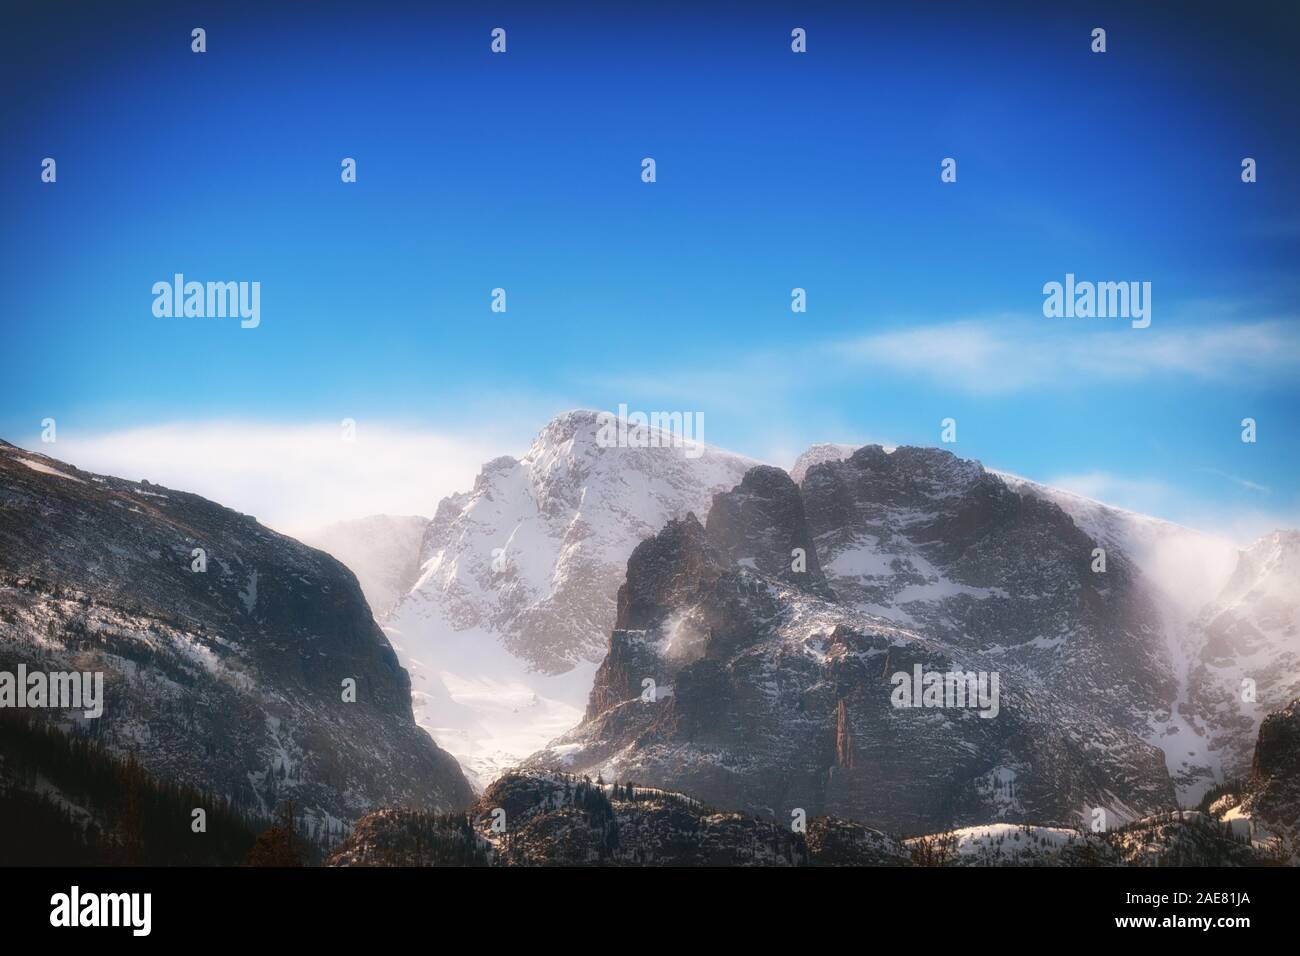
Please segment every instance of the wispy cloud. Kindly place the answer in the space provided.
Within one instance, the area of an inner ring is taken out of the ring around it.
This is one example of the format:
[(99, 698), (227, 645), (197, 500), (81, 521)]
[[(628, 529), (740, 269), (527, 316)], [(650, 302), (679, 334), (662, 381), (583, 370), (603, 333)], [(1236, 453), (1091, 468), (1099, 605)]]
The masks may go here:
[(1271, 494), (1272, 489), (1268, 486), (1250, 480), (1242, 477), (1224, 472), (1217, 469), (1203, 467), (1196, 470), (1219, 477), (1236, 484), (1245, 489), (1265, 494)]
[(1100, 470), (1091, 471), (1056, 475), (1044, 482), (1049, 485), (1097, 501), (1141, 513), (1160, 513), (1175, 491), (1167, 484), (1157, 480), (1131, 478)]
[[(1282, 528), (1300, 528), (1300, 508), (1282, 503), (1270, 509), (1223, 503), (1212, 504), (1179, 488), (1160, 480), (1130, 477), (1102, 470), (1053, 475), (1045, 480), (1044, 484), (1134, 512), (1162, 517), (1233, 543), (1238, 547), (1247, 547), (1263, 536)], [(1269, 491), (1264, 486), (1213, 469), (1201, 468), (1197, 470), (1218, 475), (1253, 491)]]
[(1224, 538), (1243, 548), (1247, 547), (1275, 531), (1282, 529), (1300, 529), (1300, 507), (1295, 506), (1273, 510), (1213, 507), (1202, 505), (1199, 509), (1194, 505), (1179, 515), (1180, 523)]
[(972, 320), (871, 334), (824, 349), (825, 356), (845, 363), (879, 367), (931, 379), (936, 383), (978, 393), (1005, 393), (1074, 383), (1139, 379), (1162, 375), (1191, 376), (1202, 380), (1238, 382), (1300, 373), (1300, 324), (1281, 321), (1189, 326), (1154, 326), (1139, 330), (1125, 326), (1090, 330), (1072, 319), (1030, 321), (1008, 317), (1003, 320)]
[[(339, 423), (285, 423), (242, 421), (204, 421), (161, 424), (66, 437), (61, 434), (56, 445), (31, 444), (33, 449), (91, 471), (150, 481), (196, 493), (254, 516), (267, 525), (293, 535), (305, 535), (335, 521), (379, 513), (432, 515), (442, 497), (469, 489), (482, 464), (504, 453), (521, 454), (528, 444), (505, 432), (484, 427), (464, 434), (369, 421), (358, 422), (355, 442), (343, 442)], [(1242, 546), (1279, 527), (1300, 527), (1300, 512), (1281, 503), (1276, 510), (1212, 507), (1162, 480), (1090, 470), (1049, 475), (1043, 483), (1129, 510), (1163, 516), (1230, 539)], [(795, 436), (777, 432), (764, 459), (788, 465), (804, 446)], [(1268, 488), (1229, 474), (1214, 472), (1253, 491)], [(831, 437), (855, 434), (846, 424), (826, 429)], [(529, 435), (544, 424), (545, 418), (521, 423)]]
[(39, 445), (36, 449), (84, 469), (137, 480), (143, 479), (198, 494), (252, 515), (269, 526), (291, 534), (301, 534), (334, 521), (378, 513), (431, 515), (442, 496), (469, 488), (482, 463), (502, 453), (501, 442), (483, 436), (443, 433), (365, 421), (357, 423), (354, 442), (343, 441), (340, 423), (283, 424), (263, 422), (209, 421), (161, 424), (66, 438), (61, 434), (56, 445)]
[(684, 364), (647, 373), (640, 365), (610, 368), (587, 380), (598, 389), (646, 395), (751, 414), (784, 406), (791, 394), (817, 385), (850, 382), (868, 372), (895, 374), (942, 389), (956, 389), (974, 395), (1003, 396), (1035, 390), (1067, 389), (1098, 383), (1143, 381), (1159, 377), (1237, 384), (1276, 381), (1300, 377), (1300, 321), (1280, 320), (1153, 324), (1149, 329), (1133, 329), (1128, 326), (1090, 327), (1080, 320), (1005, 315), (889, 329), (851, 338), (813, 342), (801, 348), (779, 350), (755, 349), (729, 355), (725, 363)]

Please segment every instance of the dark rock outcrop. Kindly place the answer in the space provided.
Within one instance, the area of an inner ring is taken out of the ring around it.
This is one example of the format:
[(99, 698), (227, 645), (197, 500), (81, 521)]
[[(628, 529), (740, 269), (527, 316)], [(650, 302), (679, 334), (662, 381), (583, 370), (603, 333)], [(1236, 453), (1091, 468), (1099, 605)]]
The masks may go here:
[(1241, 804), (1242, 809), (1270, 834), (1283, 840), (1287, 852), (1300, 856), (1300, 698), (1282, 710), (1268, 715), (1261, 724), (1250, 777)]
[[(905, 865), (909, 854), (899, 842), (870, 828), (838, 821), (809, 821), (806, 839), (800, 828), (742, 813), (717, 811), (683, 794), (624, 784), (603, 784), (565, 774), (510, 773), (491, 785), (469, 813), (481, 845), (489, 846), (492, 866), (787, 866), (810, 865)], [(409, 865), (423, 853), (424, 865), (456, 864), (464, 854), (464, 825), (460, 819), (445, 819), (434, 829), (429, 819), (413, 820), (411, 815), (384, 811), (366, 817), (330, 860), (330, 865)], [(423, 848), (452, 847), (436, 855)]]
[(822, 572), (804, 513), (803, 500), (798, 488), (784, 470), (767, 466), (752, 468), (734, 490), (715, 495), (706, 526), (707, 540), (722, 556), (727, 563), (751, 567), (762, 573), (826, 598), (834, 598)]
[[(530, 767), (627, 776), (724, 806), (782, 818), (797, 810), (848, 818), (906, 835), (990, 820), (1078, 823), (1099, 805), (1120, 818), (1169, 806), (1175, 799), (1163, 754), (1146, 740), (1145, 703), (1173, 692), (1159, 664), (1163, 650), (1124, 556), (1115, 554), (1104, 576), (1089, 570), (1093, 542), (1053, 503), (1017, 494), (978, 465), (937, 450), (864, 447), (845, 460), (811, 466), (801, 491), (772, 469), (754, 468), (734, 490), (715, 496), (706, 528), (692, 518), (671, 523), (634, 550), (619, 598), (619, 618), (581, 726), (529, 760)], [(911, 676), (918, 666), (923, 674), (956, 672), (1000, 680), (996, 706), (895, 706), (896, 674)], [(791, 574), (789, 558), (793, 547), (806, 547), (808, 574)]]
[(1162, 813), (1107, 832), (998, 823), (900, 840), (869, 826), (835, 817), (793, 818), (788, 823), (751, 814), (718, 811), (685, 794), (558, 773), (512, 772), (495, 781), (467, 815), (445, 816), (386, 810), (367, 816), (327, 862), (336, 866), (696, 866), (1041, 866), (1064, 867), (1127, 866), (1260, 866), (1278, 862), (1273, 852), (1237, 838), (1232, 828), (1196, 811)]
[(374, 620), (352, 573), (328, 555), (263, 527), (256, 520), (189, 493), (86, 472), (0, 442), (0, 669), (102, 671), (106, 698), (102, 718), (90, 721), (67, 711), (48, 712), (120, 753), (133, 753), (153, 775), (222, 795), (247, 812), (269, 813), (286, 798), (318, 822), (350, 820), (378, 806), (393, 804), (445, 810), (468, 805), (473, 795), (456, 762), (412, 722), (409, 678)]

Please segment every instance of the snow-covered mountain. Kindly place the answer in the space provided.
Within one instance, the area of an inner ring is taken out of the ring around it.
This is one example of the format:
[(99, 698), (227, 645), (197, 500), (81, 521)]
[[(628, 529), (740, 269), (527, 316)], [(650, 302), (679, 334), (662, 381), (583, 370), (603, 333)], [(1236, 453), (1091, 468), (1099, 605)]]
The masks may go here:
[(815, 443), (798, 456), (794, 464), (789, 471), (790, 476), (796, 484), (801, 484), (809, 469), (818, 464), (835, 461), (841, 461), (851, 457), (853, 453), (859, 446), (840, 443)]
[[(1241, 774), (1249, 765), (1251, 748), (1262, 716), (1295, 696), (1299, 672), (1300, 637), (1276, 599), (1263, 598), (1271, 589), (1281, 595), (1300, 593), (1300, 573), (1283, 561), (1263, 557), (1258, 552), (1276, 547), (1277, 534), (1244, 553), (1226, 539), (1101, 502), (1005, 472), (989, 470), (1011, 490), (1057, 505), (1096, 545), (1128, 565), (1149, 608), (1148, 626), (1157, 628), (1163, 640), (1162, 663), (1174, 690), (1168, 701), (1155, 696), (1143, 710), (1149, 725), (1142, 735), (1164, 751), (1181, 800), (1193, 805), (1210, 786)], [(800, 458), (791, 474), (805, 474), (814, 464), (846, 460), (854, 451), (851, 445), (814, 444)], [(1246, 586), (1255, 566), (1270, 568), (1272, 586)], [(1257, 702), (1242, 701), (1242, 678), (1255, 679), (1259, 695)], [(853, 562), (863, 556), (824, 555), (834, 584), (836, 560)], [(893, 560), (901, 546), (896, 536), (877, 553)], [(891, 619), (907, 623), (907, 618), (882, 607), (875, 609)]]
[[(692, 516), (669, 525), (634, 551), (619, 598), (619, 615), (582, 724), (528, 762), (686, 791), (710, 803), (788, 818), (796, 810), (847, 817), (903, 835), (995, 820), (1076, 823), (1099, 806), (1121, 821), (1173, 803), (1175, 794), (1160, 751), (1144, 740), (1147, 701), (1171, 696), (1174, 687), (1160, 664), (1161, 638), (1132, 572), (1118, 554), (1104, 576), (1090, 572), (1091, 542), (1056, 505), (1012, 491), (978, 465), (934, 449), (866, 447), (844, 461), (815, 464), (799, 487), (775, 469), (755, 469), (736, 490), (717, 495), (705, 525)], [(894, 706), (894, 674), (958, 670), (1000, 676), (1000, 698), (994, 710)]]
[(338, 522), (300, 536), (303, 542), (331, 554), (353, 571), (376, 619), (381, 621), (418, 580), (420, 548), (430, 520), (421, 516), (374, 515), (358, 519)]
[[(1117, 821), (1136, 819), (1247, 771), (1263, 716), (1300, 694), (1300, 532), (1277, 532), (1243, 552), (1197, 532), (984, 468), (936, 449), (814, 445), (792, 470), (803, 480), (726, 451), (654, 441), (604, 448), (597, 412), (569, 412), (546, 425), (523, 457), (489, 461), (470, 490), (443, 500), (432, 519), (378, 517), (340, 524), (314, 538), (353, 565), (392, 644), (378, 631), (354, 578), (334, 559), (195, 495), (88, 473), (0, 442), (0, 664), (92, 665), (110, 674), (109, 712), (93, 729), (111, 749), (135, 751), (155, 774), (233, 796), (244, 808), (265, 809), (289, 794), (319, 819), (348, 819), (380, 803), (446, 808), (465, 804), (470, 790), (448, 757), (415, 728), (411, 713), (481, 786), (523, 760), (536, 771), (591, 772), (694, 793), (719, 806), (765, 813), (831, 813), (905, 834), (1016, 821), (1072, 826), (1100, 805)], [(893, 707), (890, 675), (916, 667), (1000, 675), (999, 715)], [(338, 705), (340, 678), (356, 677), (359, 703)], [(208, 552), (208, 572), (188, 570), (195, 546)]]
[(714, 493), (737, 485), (755, 461), (709, 447), (675, 448), (654, 430), (647, 430), (647, 447), (601, 447), (597, 411), (572, 411), (549, 422), (521, 458), (501, 457), (485, 464), (472, 490), (443, 499), (426, 529), (420, 552), (420, 578), (382, 623), (412, 677), (417, 720), (483, 784), (578, 721), (616, 614), (615, 597), (633, 547), (671, 520), (692, 511), (706, 513)]
[[(1110, 505), (1073, 492), (998, 470), (986, 469), (1014, 491), (1035, 496), (1058, 506), (1101, 547), (1116, 550), (1141, 566), (1144, 573), (1176, 603), (1175, 611), (1192, 618), (1205, 606), (1206, 595), (1216, 593), (1226, 582), (1237, 561), (1239, 549), (1228, 540), (1158, 518)], [(823, 443), (815, 444), (800, 455), (790, 473), (795, 482), (801, 484), (806, 473), (816, 463), (847, 460), (859, 446)]]
[[(980, 659), (1133, 740), (1160, 748), (1179, 800), (1187, 804), (1246, 765), (1261, 716), (1296, 693), (1298, 644), (1284, 598), (1300, 584), (1287, 561), (1259, 553), (1243, 554), (1225, 540), (930, 450), (825, 443), (809, 447), (791, 469), (806, 516), (813, 598), (832, 602), (837, 622), (851, 629), (880, 626), (904, 632), (960, 662)], [(414, 585), (382, 623), (413, 679), (417, 719), (463, 763), (480, 786), (579, 723), (617, 616), (616, 595), (635, 545), (691, 511), (708, 522), (714, 493), (738, 487), (754, 461), (713, 449), (694, 459), (672, 448), (600, 448), (596, 412), (571, 412), (546, 425), (524, 457), (489, 461), (471, 490), (445, 499), (425, 527)], [(738, 488), (712, 523), (738, 565), (789, 584), (789, 557), (763, 542), (791, 503)], [(411, 574), (409, 544), (387, 551), (387, 581)], [(994, 789), (1017, 794), (1015, 766), (997, 768)], [(1258, 703), (1241, 702), (1240, 678), (1255, 675)], [(1141, 812), (1118, 798), (1108, 805), (1123, 818)], [(1095, 548), (1106, 550), (1106, 571), (1093, 571)], [(1017, 798), (1008, 797), (1004, 812), (1015, 815)]]
[(1182, 800), (1194, 804), (1209, 787), (1249, 773), (1255, 738), (1265, 715), (1289, 703), (1300, 691), (1300, 531), (1276, 531), (1244, 550), (1218, 537), (1158, 519), (1105, 505), (1071, 493), (1004, 474), (1000, 476), (1011, 486), (1057, 503), (1099, 544), (1127, 555), (1139, 570), (1159, 616), (1177, 689), (1166, 713), (1154, 712), (1149, 740), (1163, 748)]
[(1208, 756), (1222, 779), (1246, 776), (1251, 767), (1253, 738), (1264, 717), (1300, 696), (1300, 531), (1277, 531), (1240, 553), (1235, 570), (1216, 598), (1205, 606), (1189, 630), (1189, 713), (1208, 739)]
[(1137, 565), (1152, 584), (1160, 590), (1162, 600), (1173, 615), (1190, 618), (1200, 614), (1209, 595), (1215, 594), (1226, 582), (1238, 560), (1239, 549), (1227, 539), (1147, 515), (1105, 504), (1075, 493), (1036, 482), (1005, 472), (991, 471), (1014, 490), (1039, 497), (1057, 505), (1101, 547), (1120, 552)]
[[(315, 825), (351, 820), (380, 805), (399, 804), (441, 811), (463, 807), (473, 795), (457, 764), (412, 719), (410, 681), (368, 609), (354, 576), (334, 558), (261, 526), (256, 520), (190, 493), (86, 472), (0, 441), (0, 671), (95, 671), (103, 673), (103, 713), (97, 720), (66, 711), (28, 711), (87, 734), (114, 753), (134, 755), (154, 776), (228, 798), (242, 811), (265, 815), (289, 797)], [(355, 683), (354, 700), (346, 694), (345, 681)]]
[[(717, 804), (786, 814), (793, 806), (865, 820), (901, 833), (953, 823), (1028, 820), (1075, 824), (1096, 806), (1123, 822), (1182, 800), (1193, 803), (1224, 771), (1209, 759), (1219, 727), (1248, 755), (1256, 727), (1202, 715), (1182, 611), (1196, 603), (1183, 592), (1167, 595), (1158, 556), (1167, 548), (1216, 553), (1219, 545), (1185, 529), (987, 472), (980, 465), (934, 449), (866, 447), (845, 460), (821, 453), (796, 491), (765, 475), (715, 499), (707, 522), (677, 521), (634, 551), (619, 599), (619, 616), (582, 725), (530, 759), (529, 765), (605, 774), (693, 792)], [(1277, 544), (1249, 560), (1235, 589), (1261, 618), (1232, 648), (1234, 662), (1276, 676), (1269, 700), (1285, 693), (1296, 674), (1286, 547)], [(889, 706), (890, 675), (919, 664), (927, 669), (996, 672), (1002, 677), (1002, 712), (986, 723), (968, 712), (899, 710)], [(785, 562), (808, 541), (805, 581), (800, 585)], [(658, 688), (658, 696), (641, 696), (647, 678)], [(1104, 570), (1095, 561), (1099, 546), (1107, 551)]]

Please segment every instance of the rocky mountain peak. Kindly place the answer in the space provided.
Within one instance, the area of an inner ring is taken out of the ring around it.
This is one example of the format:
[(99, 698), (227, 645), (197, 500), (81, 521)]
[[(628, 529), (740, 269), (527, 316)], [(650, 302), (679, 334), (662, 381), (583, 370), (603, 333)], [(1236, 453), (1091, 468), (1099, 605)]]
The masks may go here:
[(882, 489), (892, 486), (900, 492), (919, 492), (931, 497), (947, 497), (965, 493), (986, 474), (978, 461), (961, 459), (946, 449), (904, 446), (888, 451), (880, 445), (867, 445), (857, 450), (847, 460), (851, 466), (874, 477)]
[(264, 527), (253, 519), (188, 492), (78, 470), (57, 460), (4, 445), (0, 458), (0, 668), (103, 671), (106, 701), (93, 732), (108, 749), (133, 754), (155, 774), (226, 796), (248, 811), (268, 812), (287, 796), (317, 819), (349, 820), (385, 802), (444, 810), (464, 805), (473, 795), (458, 766), (412, 720), (409, 678), (368, 608), (354, 574), (331, 556)]
[[(911, 832), (961, 819), (1074, 819), (1084, 805), (1109, 806), (1116, 814), (1168, 805), (1174, 791), (1160, 751), (1145, 740), (1151, 712), (1174, 693), (1161, 664), (1162, 646), (1124, 557), (1116, 555), (1104, 579), (1088, 570), (1093, 543), (1055, 503), (1016, 493), (980, 466), (941, 450), (864, 446), (845, 460), (825, 460), (809, 467), (801, 487), (775, 469), (753, 468), (732, 488), (716, 495), (704, 528), (692, 517), (671, 523), (633, 551), (619, 598), (619, 615), (582, 724), (530, 759), (531, 766), (635, 776), (657, 785), (691, 791), (723, 806), (834, 813)], [(997, 715), (898, 709), (891, 701), (892, 674), (925, 671), (997, 672), (1003, 682)], [(802, 541), (830, 587), (811, 587), (791, 574), (786, 556)]]
[(1300, 857), (1300, 791), (1300, 697), (1280, 710), (1269, 714), (1261, 721), (1250, 774), (1241, 804), (1240, 812), (1257, 823), (1266, 834), (1283, 838), (1290, 852)]
[(732, 490), (715, 495), (706, 526), (707, 541), (731, 563), (752, 568), (823, 596), (831, 596), (809, 531), (799, 488), (784, 470), (768, 466), (758, 466), (747, 472), (739, 485)]
[(817, 443), (810, 446), (802, 453), (798, 457), (789, 472), (791, 478), (797, 484), (802, 484), (808, 470), (815, 465), (830, 461), (839, 461), (849, 458), (859, 446), (846, 444), (832, 443)]
[(726, 569), (725, 559), (711, 547), (707, 531), (692, 512), (684, 518), (670, 520), (661, 531), (638, 544), (628, 559), (626, 580), (618, 590), (616, 628), (620, 630), (643, 630), (658, 626), (685, 597), (716, 580)]
[(1295, 699), (1284, 709), (1268, 715), (1261, 723), (1252, 769), (1252, 776), (1258, 780), (1287, 780), (1294, 786), (1300, 789), (1300, 699)]
[(1221, 600), (1225, 603), (1239, 600), (1250, 593), (1295, 599), (1300, 603), (1300, 530), (1278, 530), (1260, 539), (1240, 554), (1238, 565), (1226, 586)]
[[(558, 416), (543, 427), (520, 458), (499, 458), (486, 465), (470, 491), (445, 498), (429, 525), (422, 547), (420, 577), (383, 623), (414, 683), (417, 718), (485, 782), (581, 718), (595, 672), (618, 622), (618, 595), (633, 548), (671, 522), (708, 514), (714, 493), (734, 488), (756, 461), (705, 445), (685, 449), (662, 440), (646, 445), (601, 434), (602, 414), (578, 409)], [(507, 709), (494, 702), (504, 694), (512, 703)]]

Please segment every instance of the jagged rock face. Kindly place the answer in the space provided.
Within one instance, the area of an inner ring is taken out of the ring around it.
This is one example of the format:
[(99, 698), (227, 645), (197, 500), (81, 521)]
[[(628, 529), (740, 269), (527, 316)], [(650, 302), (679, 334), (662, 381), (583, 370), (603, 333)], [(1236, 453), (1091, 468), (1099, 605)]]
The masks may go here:
[(1300, 696), (1300, 532), (1274, 532), (1240, 554), (1235, 570), (1217, 598), (1205, 607), (1192, 629), (1192, 653), (1190, 683), (1193, 714), (1206, 729), (1213, 751), (1217, 751), (1225, 779), (1246, 775), (1251, 766), (1251, 745), (1257, 730), (1262, 735), (1261, 717)]
[(1123, 552), (1111, 549), (1104, 572), (1092, 571), (1094, 542), (1054, 503), (1014, 492), (979, 465), (940, 450), (902, 447), (891, 453), (866, 445), (846, 460), (811, 467), (802, 486), (809, 522), (831, 586), (844, 603), (920, 632), (950, 647), (996, 657), (1001, 669), (1020, 671), (1067, 703), (1104, 715), (1108, 724), (1144, 736), (1153, 718), (1176, 693), (1159, 618), (1140, 575)]
[[(409, 679), (376, 624), (352, 574), (332, 557), (264, 528), (253, 519), (186, 492), (96, 475), (0, 442), (0, 668), (104, 671), (105, 711), (99, 720), (74, 720), (112, 750), (134, 753), (152, 774), (230, 797), (242, 808), (260, 811), (290, 797), (311, 816), (350, 820), (384, 803), (446, 809), (466, 805), (473, 796), (454, 759), (436, 747), (412, 720)], [(343, 701), (343, 680), (356, 681), (356, 703)], [(194, 548), (206, 552), (206, 571), (194, 571)]]
[[(605, 449), (595, 445), (596, 415), (579, 412), (552, 421), (524, 457), (490, 462), (472, 492), (444, 500), (425, 534), (425, 577), (385, 624), (416, 688), (417, 719), (472, 768), (482, 784), (580, 719), (612, 629), (635, 632), (648, 626), (641, 618), (620, 620), (616, 595), (634, 546), (668, 522), (694, 511), (704, 524), (703, 545), (718, 552), (724, 567), (753, 565), (752, 570), (938, 642), (955, 654), (988, 654), (993, 665), (1016, 672), (1162, 750), (1183, 803), (1194, 804), (1207, 787), (1247, 768), (1260, 714), (1300, 691), (1295, 632), (1272, 628), (1280, 652), (1252, 658), (1246, 641), (1232, 657), (1200, 666), (1205, 627), (1190, 625), (1209, 594), (1222, 589), (1237, 549), (1193, 531), (980, 467), (938, 450), (814, 445), (792, 470), (803, 479), (798, 495), (774, 468), (748, 472), (753, 463), (716, 451), (691, 461), (672, 449)], [(651, 600), (639, 614), (662, 608), (681, 637), (672, 645), (679, 658), (702, 654), (703, 613), (675, 614), (672, 602)], [(1261, 707), (1240, 708), (1240, 671), (1248, 669), (1259, 685)], [(795, 572), (791, 552), (809, 538), (807, 573)], [(509, 707), (486, 711), (478, 703), (508, 687)], [(1094, 548), (1106, 550), (1106, 572), (1092, 571)], [(620, 635), (615, 659), (641, 645)], [(597, 705), (607, 702), (603, 682), (595, 681)], [(500, 659), (482, 661), (484, 648), (501, 649)], [(572, 678), (560, 686), (536, 669)], [(683, 579), (698, 578), (701, 568), (682, 566)], [(505, 556), (499, 571), (493, 568), (493, 549)], [(722, 490), (723, 511), (710, 502)]]
[(792, 479), (783, 470), (766, 465), (750, 469), (736, 489), (715, 496), (706, 525), (708, 542), (722, 554), (728, 564), (751, 567), (766, 575), (777, 578), (826, 597), (832, 597), (819, 563), (805, 516), (802, 496)]
[[(803, 491), (813, 553), (828, 549), (835, 559), (821, 561), (835, 595), (818, 587), (809, 562), (809, 584), (800, 583), (774, 562), (739, 562), (761, 541), (785, 548), (799, 522), (778, 483), (762, 472), (715, 500), (707, 530), (690, 518), (669, 525), (634, 551), (619, 599), (619, 616), (582, 725), (530, 759), (529, 765), (624, 777), (688, 792), (716, 804), (786, 817), (795, 810), (851, 818), (903, 834), (995, 819), (1076, 822), (1100, 805), (1122, 819), (1175, 801), (1162, 753), (1134, 732), (1141, 721), (1125, 706), (1134, 690), (1114, 689), (1118, 703), (1097, 701), (1099, 680), (1160, 681), (1156, 645), (1121, 615), (1143, 612), (1122, 555), (1112, 561), (1102, 584), (1088, 576), (1092, 542), (1053, 504), (1013, 493), (977, 465), (918, 448), (890, 454), (868, 446), (845, 462), (817, 464), (808, 472)], [(925, 671), (1000, 673), (1000, 710), (989, 719), (973, 708), (894, 707), (892, 676), (918, 665)], [(1081, 676), (1070, 669), (1088, 664), (1096, 673)], [(1124, 665), (1100, 657), (1124, 653)], [(881, 561), (882, 541), (894, 550)]]
[(1300, 698), (1281, 711), (1271, 714), (1262, 722), (1252, 768), (1252, 778), (1261, 781), (1276, 781), (1300, 784)]
[(1267, 716), (1261, 724), (1250, 777), (1241, 806), (1246, 815), (1255, 817), (1270, 833), (1286, 838), (1292, 853), (1300, 857), (1300, 699), (1296, 699), (1282, 710)]
[(383, 624), (414, 684), (416, 720), (457, 756), (481, 786), (581, 719), (595, 671), (617, 617), (617, 593), (634, 547), (670, 520), (708, 513), (714, 492), (732, 488), (756, 462), (708, 447), (608, 447), (600, 439), (600, 421), (596, 412), (576, 411), (557, 417), (542, 430), (524, 456), (499, 458), (485, 465), (472, 491), (443, 500), (424, 536), (421, 577)]
[(1164, 710), (1152, 709), (1150, 741), (1163, 749), (1183, 803), (1195, 805), (1209, 788), (1247, 774), (1261, 717), (1300, 693), (1300, 562), (1295, 561), (1297, 532), (1274, 532), (1243, 552), (1227, 540), (1146, 516), (1111, 507), (1071, 493), (1002, 473), (1001, 478), (1014, 490), (1058, 504), (1086, 534), (1109, 552), (1123, 553), (1140, 573), (1140, 584), (1156, 608), (1169, 654), (1176, 694)]
[(688, 600), (702, 589), (710, 587), (725, 570), (724, 558), (710, 548), (705, 530), (692, 512), (681, 520), (670, 520), (662, 531), (638, 545), (628, 560), (629, 576), (618, 590), (616, 628), (622, 630), (642, 630), (660, 623), (675, 605)]
[(796, 485), (801, 485), (806, 475), (807, 471), (815, 465), (831, 461), (840, 461), (848, 458), (861, 446), (835, 443), (818, 443), (811, 446), (799, 455), (789, 472), (791, 478)]
[(545, 427), (522, 458), (501, 457), (485, 465), (471, 493), (443, 501), (424, 539), (422, 578), (394, 614), (393, 625), (409, 637), (420, 630), (483, 628), (495, 634), (512, 654), (548, 674), (566, 671), (582, 660), (598, 660), (615, 615), (614, 599), (629, 555), (636, 543), (687, 512), (706, 514), (714, 492), (732, 487), (755, 462), (704, 446), (695, 457), (676, 447), (603, 447), (598, 440), (599, 420), (596, 412), (576, 411), (558, 417)]

